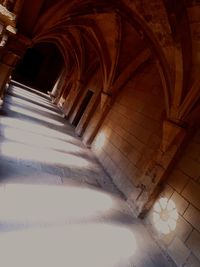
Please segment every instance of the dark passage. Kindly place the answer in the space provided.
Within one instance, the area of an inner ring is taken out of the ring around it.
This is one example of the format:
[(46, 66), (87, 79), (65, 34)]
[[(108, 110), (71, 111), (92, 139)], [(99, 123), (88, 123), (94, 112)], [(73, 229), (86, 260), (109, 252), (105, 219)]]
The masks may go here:
[(58, 78), (63, 66), (63, 61), (62, 56), (57, 48), (54, 44), (48, 43), (39, 43), (33, 47), (28, 49), (26, 53), (22, 59), (17, 66), (13, 74), (13, 79), (19, 82), (26, 84), (27, 86), (31, 86), (43, 92), (51, 91)]

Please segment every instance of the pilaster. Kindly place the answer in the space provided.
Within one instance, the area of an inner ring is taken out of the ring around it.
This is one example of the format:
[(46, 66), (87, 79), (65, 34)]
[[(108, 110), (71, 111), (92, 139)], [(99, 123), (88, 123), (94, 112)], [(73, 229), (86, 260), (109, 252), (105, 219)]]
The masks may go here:
[(113, 96), (106, 94), (108, 93), (102, 92), (101, 95), (101, 99), (99, 107), (99, 112), (97, 113), (95, 125), (92, 129), (90, 133), (88, 135), (87, 139), (84, 139), (84, 144), (88, 146), (89, 147), (93, 141), (99, 130), (104, 120), (111, 108), (113, 103)]
[[(133, 195), (131, 198), (132, 200), (128, 200), (133, 209), (136, 216), (143, 216), (149, 209), (153, 203), (161, 189), (161, 185), (164, 180), (167, 176), (171, 169), (182, 147), (186, 140), (188, 134), (186, 128), (171, 121), (167, 120), (163, 122), (163, 134), (162, 141), (160, 147), (150, 162), (149, 162), (140, 178), (140, 182), (138, 188), (140, 189), (140, 193), (135, 199)], [(131, 203), (132, 201), (134, 198), (134, 203)]]

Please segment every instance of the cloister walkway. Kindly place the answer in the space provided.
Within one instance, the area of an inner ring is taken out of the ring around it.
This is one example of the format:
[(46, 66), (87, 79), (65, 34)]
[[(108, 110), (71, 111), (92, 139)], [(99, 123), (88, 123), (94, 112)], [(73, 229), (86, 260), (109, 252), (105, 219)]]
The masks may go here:
[(81, 266), (88, 267), (167, 267), (172, 266), (152, 239), (141, 221), (133, 217), (130, 210), (122, 196), (115, 187), (109, 177), (96, 160), (91, 151), (84, 146), (79, 138), (74, 134), (74, 130), (63, 117), (60, 111), (51, 102), (48, 96), (40, 92), (13, 82), (8, 90), (5, 102), (0, 114), (0, 265), (4, 267), (18, 266), (23, 267), (62, 267), (66, 266), (75, 267)]

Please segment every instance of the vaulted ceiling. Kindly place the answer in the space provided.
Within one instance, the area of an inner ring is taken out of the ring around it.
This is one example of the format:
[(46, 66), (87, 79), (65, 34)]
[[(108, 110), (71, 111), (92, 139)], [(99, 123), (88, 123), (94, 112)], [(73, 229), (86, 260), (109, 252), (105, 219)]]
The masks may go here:
[(36, 0), (34, 1), (25, 1), (18, 19), (18, 23), (17, 27), (20, 34), (22, 34), (31, 39), (32, 44), (44, 42), (51, 42), (56, 44), (63, 56), (69, 76), (75, 76), (77, 80), (81, 80), (92, 72), (93, 69), (99, 64), (101, 68), (103, 90), (105, 93), (112, 94), (117, 90), (119, 84), (126, 81), (134, 68), (134, 64), (138, 65), (142, 64), (151, 57), (157, 62), (158, 71), (162, 79), (165, 98), (167, 118), (177, 123), (184, 123), (190, 119), (190, 117), (196, 118), (196, 108), (200, 100), (198, 70), (200, 63), (200, 59), (198, 50), (200, 41), (197, 38), (198, 33), (194, 32), (194, 19), (192, 11), (196, 5), (196, 1), (152, 0), (154, 1), (142, 0), (135, 0), (131, 1), (125, 0), (110, 1), (87, 0), (75, 0), (71, 1), (61, 0), (57, 1), (49, 0)]

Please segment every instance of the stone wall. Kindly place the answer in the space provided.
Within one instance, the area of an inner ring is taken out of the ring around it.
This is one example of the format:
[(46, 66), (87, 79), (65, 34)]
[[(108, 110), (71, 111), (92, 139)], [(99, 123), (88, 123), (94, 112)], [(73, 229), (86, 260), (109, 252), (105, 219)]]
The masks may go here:
[(184, 150), (182, 154), (169, 176), (164, 186), (164, 190), (163, 191), (158, 199), (157, 204), (161, 199), (166, 198), (168, 202), (168, 204), (171, 199), (175, 205), (178, 215), (176, 222), (176, 226), (174, 232), (173, 230), (166, 234), (160, 232), (157, 228), (157, 224), (155, 221), (155, 215), (156, 203), (149, 213), (147, 219), (147, 223), (151, 230), (154, 236), (175, 262), (178, 266), (193, 267), (200, 266), (200, 130), (198, 130)]
[(161, 82), (157, 72), (156, 65), (153, 63), (148, 63), (135, 74), (121, 91), (96, 137), (92, 145), (92, 149), (101, 163), (110, 175), (117, 186), (124, 194), (129, 199), (138, 196), (141, 190), (137, 188), (142, 171), (153, 155), (160, 144), (162, 129), (162, 120), (165, 115), (164, 108), (164, 100)]
[(192, 42), (193, 52), (193, 59), (192, 57), (193, 62), (192, 77), (192, 81), (198, 80), (199, 78), (199, 70), (198, 72), (200, 65), (200, 2), (195, 0), (193, 1), (187, 1), (187, 9), (190, 26)]

